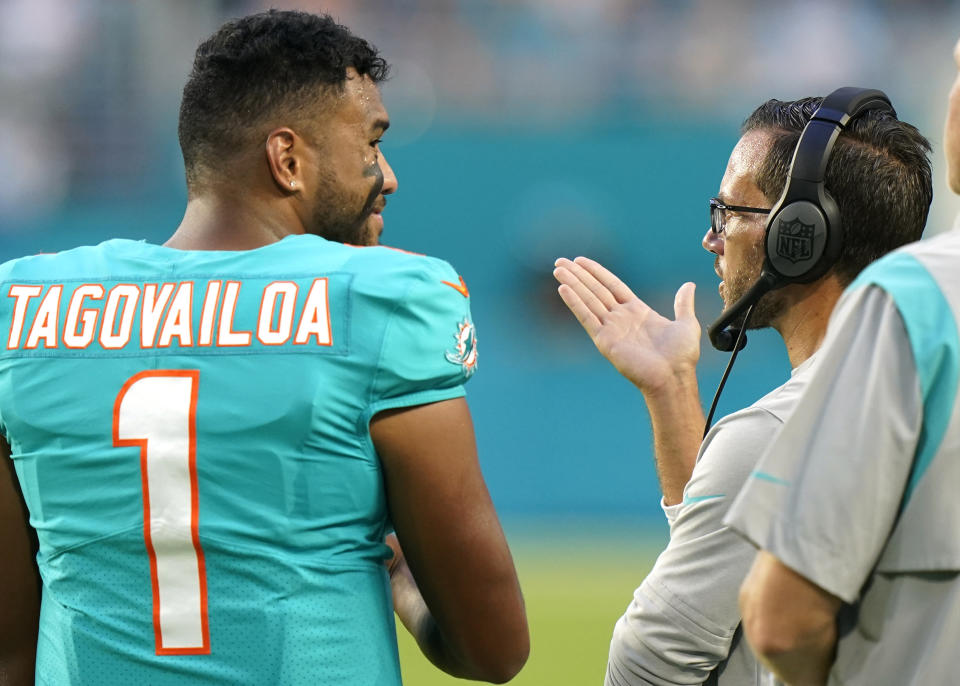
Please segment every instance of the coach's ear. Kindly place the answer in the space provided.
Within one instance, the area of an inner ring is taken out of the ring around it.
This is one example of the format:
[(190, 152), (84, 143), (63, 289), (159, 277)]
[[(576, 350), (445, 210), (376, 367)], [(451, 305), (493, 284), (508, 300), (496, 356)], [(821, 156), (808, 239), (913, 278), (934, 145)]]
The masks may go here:
[(305, 148), (305, 143), (293, 130), (287, 127), (282, 127), (271, 131), (268, 135), (265, 146), (265, 151), (268, 168), (279, 191), (286, 194), (294, 194), (300, 192), (304, 186), (302, 175), (303, 163), (300, 158), (302, 152)]

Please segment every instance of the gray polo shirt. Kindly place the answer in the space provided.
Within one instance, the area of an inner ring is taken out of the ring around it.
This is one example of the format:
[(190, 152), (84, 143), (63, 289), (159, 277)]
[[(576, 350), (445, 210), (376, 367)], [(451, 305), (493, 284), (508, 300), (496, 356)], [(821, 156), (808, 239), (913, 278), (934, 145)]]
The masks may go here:
[(731, 508), (726, 521), (753, 542), (814, 583), (846, 602), (838, 617), (838, 649), (829, 684), (923, 686), (958, 683), (956, 654), (960, 633), (960, 405), (956, 401), (960, 356), (956, 321), (960, 308), (960, 234), (954, 232), (904, 248), (869, 267), (845, 294), (835, 310), (803, 397)]
[(713, 426), (702, 444), (681, 504), (664, 508), (670, 525), (670, 540), (615, 627), (611, 643), (605, 685), (610, 686), (632, 686), (652, 684), (660, 686), (714, 684), (721, 686), (766, 686), (777, 683), (769, 673), (757, 663), (739, 628), (738, 590), (756, 554), (755, 548), (722, 523), (734, 498), (748, 478), (762, 453), (793, 409), (807, 380), (812, 358), (795, 369), (790, 380), (749, 407), (724, 417)]

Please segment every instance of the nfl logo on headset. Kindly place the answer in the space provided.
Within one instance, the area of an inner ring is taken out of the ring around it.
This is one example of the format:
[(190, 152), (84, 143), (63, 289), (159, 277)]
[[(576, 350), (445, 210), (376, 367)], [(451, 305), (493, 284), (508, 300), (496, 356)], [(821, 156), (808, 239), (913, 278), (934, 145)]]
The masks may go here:
[(786, 259), (793, 263), (808, 259), (812, 256), (814, 225), (802, 223), (798, 218), (789, 221), (781, 220), (777, 246), (777, 255)]

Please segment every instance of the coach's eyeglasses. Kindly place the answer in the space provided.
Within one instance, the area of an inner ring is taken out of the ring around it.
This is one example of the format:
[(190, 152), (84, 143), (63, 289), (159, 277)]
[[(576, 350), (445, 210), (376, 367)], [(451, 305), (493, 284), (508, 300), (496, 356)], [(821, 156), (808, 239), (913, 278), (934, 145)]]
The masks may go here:
[(772, 209), (768, 209), (731, 205), (724, 204), (717, 198), (711, 198), (709, 202), (710, 206), (710, 229), (714, 234), (719, 235), (725, 231), (726, 223), (726, 211), (744, 212), (762, 214), (769, 214)]

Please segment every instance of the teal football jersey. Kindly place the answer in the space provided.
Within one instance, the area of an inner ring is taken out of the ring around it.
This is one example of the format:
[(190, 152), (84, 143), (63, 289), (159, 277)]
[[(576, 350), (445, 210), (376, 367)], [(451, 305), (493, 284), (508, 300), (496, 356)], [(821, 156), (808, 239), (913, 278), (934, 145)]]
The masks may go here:
[(382, 247), (356, 248), (310, 236), (294, 236), (253, 251), (180, 251), (123, 239), (0, 265), (0, 421), (40, 545), (38, 556), (43, 591), (37, 661), (37, 683), (172, 686), (195, 684), (400, 684), (400, 677), (384, 540), (389, 525), (381, 467), (369, 435), (369, 419), (381, 410), (459, 397), (478, 360), (467, 289), (454, 270), (444, 261)]

